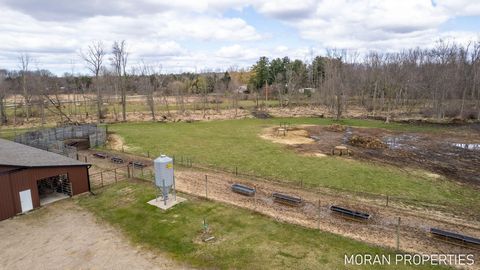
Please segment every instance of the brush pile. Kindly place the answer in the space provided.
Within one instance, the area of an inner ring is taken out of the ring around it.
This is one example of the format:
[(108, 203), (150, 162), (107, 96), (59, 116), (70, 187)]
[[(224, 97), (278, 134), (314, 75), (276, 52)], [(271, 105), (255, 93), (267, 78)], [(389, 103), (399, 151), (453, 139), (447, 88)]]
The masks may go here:
[(347, 128), (346, 126), (338, 124), (332, 124), (325, 128), (328, 130), (334, 132), (344, 132)]
[(373, 149), (378, 149), (387, 148), (387, 145), (382, 141), (377, 138), (372, 137), (368, 136), (362, 136), (354, 135), (349, 139), (349, 143), (350, 145), (364, 148)]

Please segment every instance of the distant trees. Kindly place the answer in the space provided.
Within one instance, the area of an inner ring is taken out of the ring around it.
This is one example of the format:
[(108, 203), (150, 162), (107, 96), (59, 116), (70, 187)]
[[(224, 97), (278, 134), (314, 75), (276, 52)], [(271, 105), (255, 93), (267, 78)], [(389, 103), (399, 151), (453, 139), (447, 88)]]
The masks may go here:
[(271, 84), (271, 78), (272, 80), (270, 69), (270, 63), (268, 58), (266, 57), (260, 57), (256, 64), (252, 66), (252, 71), (253, 75), (250, 79), (250, 83), (256, 88), (254, 89), (259, 89), (266, 85), (267, 84)]
[[(250, 85), (256, 92), (268, 85), (275, 89), (281, 106), (293, 103), (299, 104), (300, 100), (306, 101), (310, 104), (319, 104), (327, 106), (339, 119), (349, 103), (360, 106), (375, 115), (381, 113), (390, 117), (399, 112), (411, 112), (419, 109), (424, 115), (439, 118), (450, 117), (473, 118), (480, 119), (480, 40), (465, 45), (439, 40), (432, 49), (416, 48), (393, 53), (370, 52), (361, 57), (358, 53), (342, 50), (329, 50), (326, 56), (315, 56), (310, 64), (299, 60), (291, 60), (286, 57), (271, 60), (262, 56), (251, 68)], [(305, 92), (304, 88), (313, 88)]]
[(98, 121), (104, 118), (104, 114), (102, 108), (103, 101), (102, 98), (102, 94), (99, 82), (100, 77), (100, 73), (104, 67), (104, 59), (106, 52), (102, 41), (94, 41), (90, 46), (89, 44), (87, 51), (80, 54), (82, 58), (86, 63), (86, 67), (91, 71), (94, 76), (93, 84), (96, 90), (97, 117)]
[(7, 71), (5, 70), (0, 70), (0, 125), (2, 125), (7, 124), (7, 120), (6, 105), (7, 89), (7, 85), (6, 81)]
[[(235, 109), (235, 116), (239, 107), (239, 99), (255, 99), (258, 107), (261, 100), (277, 99), (280, 107), (302, 105), (323, 106), (339, 119), (352, 108), (361, 109), (374, 116), (385, 116), (389, 119), (399, 114), (419, 113), (424, 116), (440, 118), (453, 117), (480, 119), (480, 40), (463, 45), (452, 42), (440, 41), (428, 49), (416, 48), (390, 53), (374, 51), (360, 55), (355, 52), (343, 50), (328, 50), (325, 55), (313, 56), (307, 61), (285, 57), (270, 59), (262, 56), (249, 70), (232, 67), (225, 71), (205, 71), (198, 73), (162, 74), (161, 65), (143, 62), (134, 66), (130, 64), (126, 41), (114, 41), (107, 53), (102, 41), (94, 41), (80, 55), (91, 74), (84, 75), (71, 73), (58, 77), (45, 70), (32, 68), (33, 58), (24, 52), (18, 58), (18, 70), (0, 71), (0, 125), (12, 120), (15, 125), (25, 118), (40, 117), (44, 123), (48, 113), (59, 116), (61, 121), (76, 121), (78, 113), (83, 111), (87, 119), (90, 112), (97, 115), (96, 120), (100, 121), (106, 117), (107, 110), (113, 107), (115, 120), (127, 121), (127, 94), (143, 94), (146, 107), (153, 121), (158, 118), (158, 106), (167, 112), (162, 117), (170, 117), (173, 110), (188, 115), (190, 110), (201, 110), (206, 119), (209, 110), (213, 108), (219, 111), (221, 107)], [(121, 105), (121, 116), (117, 112), (117, 105)], [(118, 103), (117, 94), (121, 97)]]
[(24, 100), (26, 113), (26, 117), (27, 121), (29, 120), (31, 111), (31, 103), (30, 105), (31, 97), (31, 93), (30, 93), (28, 85), (27, 85), (30, 68), (31, 60), (32, 60), (29, 54), (25, 53), (23, 53), (18, 58), (19, 62), (21, 79), (22, 91), (22, 95)]
[(112, 48), (112, 53), (113, 57), (111, 59), (112, 65), (114, 69), (114, 73), (117, 79), (116, 88), (120, 89), (121, 94), (122, 116), (123, 121), (126, 121), (126, 98), (127, 78), (127, 74), (126, 69), (128, 58), (128, 53), (126, 48), (126, 44), (125, 40), (120, 41), (122, 42), (114, 41)]

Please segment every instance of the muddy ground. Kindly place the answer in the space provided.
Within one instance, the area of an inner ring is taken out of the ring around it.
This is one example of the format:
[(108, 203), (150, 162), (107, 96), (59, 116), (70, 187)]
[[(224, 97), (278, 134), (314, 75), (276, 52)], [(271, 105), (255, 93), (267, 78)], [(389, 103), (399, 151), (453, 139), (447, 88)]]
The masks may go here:
[(364, 128), (340, 126), (323, 126), (304, 125), (291, 127), (285, 136), (275, 128), (266, 128), (261, 137), (278, 143), (282, 143), (302, 154), (319, 156), (332, 154), (333, 147), (342, 145), (347, 147), (351, 153), (350, 158), (393, 165), (402, 168), (414, 168), (432, 172), (429, 176), (434, 177), (441, 175), (453, 180), (480, 186), (480, 133), (477, 126), (460, 126), (457, 131), (441, 132), (399, 132), (376, 128)]

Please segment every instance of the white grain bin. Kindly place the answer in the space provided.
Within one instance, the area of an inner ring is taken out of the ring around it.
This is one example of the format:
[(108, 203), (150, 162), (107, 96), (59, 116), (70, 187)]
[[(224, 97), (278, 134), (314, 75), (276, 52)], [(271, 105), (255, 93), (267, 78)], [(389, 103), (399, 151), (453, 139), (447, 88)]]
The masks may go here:
[(174, 184), (174, 178), (173, 159), (164, 155), (162, 155), (154, 160), (155, 178), (155, 185), (162, 191), (162, 195), (165, 202), (168, 198), (168, 195), (171, 189)]

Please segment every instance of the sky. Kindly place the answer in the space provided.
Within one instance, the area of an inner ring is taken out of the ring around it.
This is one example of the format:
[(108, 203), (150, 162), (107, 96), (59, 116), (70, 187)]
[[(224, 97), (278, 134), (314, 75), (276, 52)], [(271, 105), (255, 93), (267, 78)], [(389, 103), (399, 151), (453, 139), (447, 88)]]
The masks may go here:
[[(163, 73), (180, 72), (198, 72), (250, 67), (261, 56), (272, 58), (284, 56), (309, 61), (316, 55), (325, 53), (327, 49), (344, 49), (361, 53), (373, 50), (387, 52), (392, 52), (415, 47), (432, 47), (440, 39), (453, 41), (464, 44), (473, 40), (480, 40), (480, 0), (280, 0), (129, 0), (82, 0), (76, 1), (54, 0), (0, 0), (0, 69), (19, 69), (19, 55), (26, 53), (33, 59), (31, 69), (48, 69), (59, 76), (65, 72), (89, 73), (80, 55), (93, 41), (101, 41), (109, 53), (114, 41), (126, 40), (129, 55), (128, 64), (131, 69), (143, 63), (160, 67)], [(108, 55), (104, 63), (109, 65)]]

